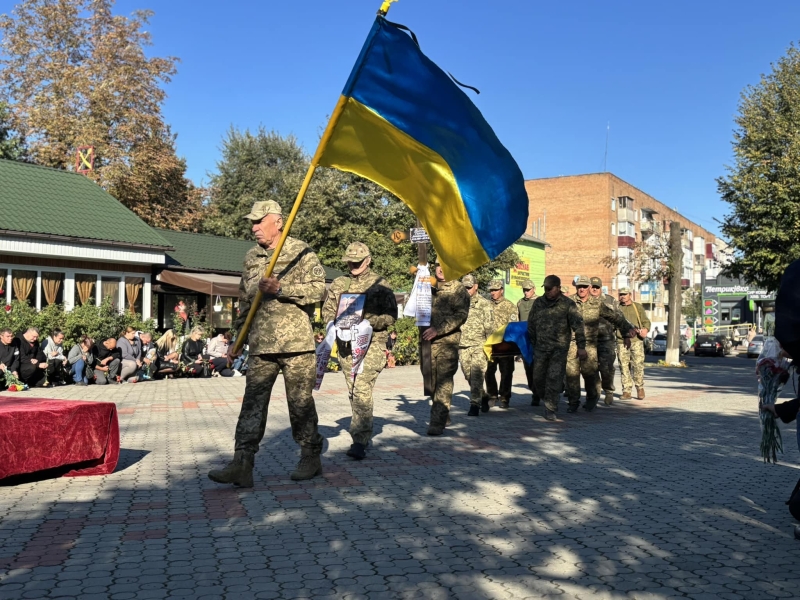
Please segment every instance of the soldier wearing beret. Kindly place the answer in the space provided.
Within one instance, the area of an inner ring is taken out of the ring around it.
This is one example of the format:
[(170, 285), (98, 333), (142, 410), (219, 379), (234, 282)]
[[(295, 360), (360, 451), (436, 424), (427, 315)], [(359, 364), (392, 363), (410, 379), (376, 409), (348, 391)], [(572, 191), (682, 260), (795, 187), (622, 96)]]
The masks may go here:
[(545, 407), (544, 415), (547, 420), (555, 421), (566, 370), (567, 355), (573, 335), (577, 349), (577, 356), (583, 359), (587, 358), (583, 320), (574, 302), (562, 294), (560, 277), (549, 275), (543, 280), (544, 294), (536, 299), (528, 319), (528, 333), (534, 347), (535, 357), (533, 371), (535, 388), (539, 397), (543, 399)]
[(437, 436), (442, 434), (448, 421), (453, 391), (453, 377), (458, 369), (458, 353), (461, 335), (461, 329), (468, 317), (470, 302), (469, 295), (460, 281), (446, 281), (438, 258), (435, 269), (436, 286), (432, 288), (431, 325), (422, 332), (422, 338), (427, 341), (431, 341), (431, 365), (434, 381), (434, 386), (428, 435)]
[(318, 418), (312, 394), (315, 378), (315, 346), (311, 323), (314, 305), (322, 300), (325, 289), (325, 272), (315, 253), (302, 241), (288, 236), (276, 262), (272, 276), (265, 278), (264, 274), (281, 236), (283, 221), (281, 207), (275, 201), (258, 201), (244, 218), (250, 220), (257, 244), (245, 255), (243, 272), (239, 288), (239, 316), (234, 327), (240, 328), (258, 291), (262, 292), (262, 300), (253, 320), (248, 337), (250, 358), (243, 401), (235, 432), (235, 451), (233, 459), (227, 467), (209, 472), (209, 478), (218, 483), (231, 483), (241, 487), (252, 487), (254, 458), (265, 431), (268, 407), (273, 387), (279, 373), (283, 374), (293, 438), (301, 447), (301, 457), (297, 467), (290, 475), (293, 480), (309, 479), (321, 473), (320, 455), (324, 441), (318, 430)]
[[(523, 297), (517, 302), (518, 316), (520, 322), (527, 322), (531, 310), (536, 297), (536, 289), (534, 284), (529, 278), (520, 283), (523, 293)], [(540, 406), (540, 399), (536, 393), (533, 383), (533, 363), (526, 363), (523, 357), (523, 362), (525, 370), (528, 386), (532, 394), (532, 406)]]
[[(488, 365), (485, 378), (487, 392), (491, 398), (491, 402), (495, 402), (499, 399), (501, 408), (508, 408), (510, 400), (514, 368), (514, 356), (492, 358)], [(493, 306), (494, 321), (492, 331), (496, 331), (510, 323), (518, 321), (518, 314), (516, 306), (504, 297), (504, 285), (502, 280), (494, 279), (489, 282), (488, 288)], [(496, 375), (498, 368), (500, 372), (500, 385), (498, 390)]]
[(337, 339), (339, 361), (348, 387), (352, 413), (350, 433), (353, 442), (347, 455), (356, 460), (363, 459), (372, 436), (373, 428), (373, 389), (378, 376), (386, 364), (386, 355), (384, 351), (389, 334), (388, 330), (395, 322), (397, 315), (397, 303), (390, 285), (383, 277), (371, 270), (371, 252), (365, 243), (355, 242), (348, 246), (341, 260), (348, 265), (349, 276), (339, 277), (332, 282), (322, 310), (323, 323), (335, 321), (342, 294), (365, 294), (362, 319), (368, 321), (373, 330), (371, 342), (363, 361), (363, 370), (353, 378), (351, 372), (353, 356), (350, 342)]
[(470, 386), (470, 407), (468, 416), (478, 416), (481, 407), (485, 413), (489, 410), (489, 397), (484, 388), (484, 378), (487, 366), (487, 359), (484, 349), (484, 344), (493, 331), (493, 308), (491, 303), (480, 295), (478, 288), (478, 283), (474, 275), (468, 274), (463, 277), (461, 281), (470, 297), (470, 306), (467, 320), (462, 327), (459, 348), (459, 355), (462, 371)]

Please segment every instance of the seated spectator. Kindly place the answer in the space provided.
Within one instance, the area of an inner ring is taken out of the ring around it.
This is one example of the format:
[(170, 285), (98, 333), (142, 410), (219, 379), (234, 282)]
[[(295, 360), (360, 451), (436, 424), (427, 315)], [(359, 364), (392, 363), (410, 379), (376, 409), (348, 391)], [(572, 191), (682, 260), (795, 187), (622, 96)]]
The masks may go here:
[(0, 390), (6, 390), (6, 373), (10, 373), (15, 378), (19, 379), (19, 356), (20, 358), (19, 346), (14, 337), (12, 330), (7, 328), (0, 330)]
[(123, 334), (117, 341), (117, 347), (120, 351), (122, 360), (121, 365), (120, 380), (123, 382), (135, 383), (139, 380), (137, 375), (143, 363), (140, 342), (136, 338), (136, 330), (132, 327), (128, 326)]
[(228, 350), (232, 335), (230, 331), (215, 337), (209, 341), (207, 352), (210, 358), (210, 362), (214, 369), (214, 373), (219, 376), (228, 377), (234, 376), (233, 370), (229, 367)]
[(177, 339), (172, 328), (164, 333), (156, 342), (157, 360), (157, 368), (156, 375), (170, 377), (179, 372), (180, 368), (179, 354), (177, 351)]
[(152, 340), (152, 334), (148, 332), (141, 332), (139, 338), (141, 346), (142, 366), (142, 379), (152, 379), (156, 374), (158, 367), (158, 361), (157, 350), (155, 344)]
[(70, 350), (67, 359), (74, 383), (79, 386), (83, 386), (88, 385), (90, 377), (93, 378), (93, 373), (92, 366), (94, 362), (94, 355), (92, 354), (93, 340), (87, 336), (83, 335), (79, 344), (74, 345)]
[(190, 376), (211, 376), (205, 374), (204, 363), (207, 364), (207, 360), (204, 360), (203, 353), (205, 342), (203, 338), (204, 334), (204, 330), (199, 327), (195, 327), (188, 338), (184, 343), (181, 354), (181, 360), (184, 365), (185, 373)]
[(56, 328), (52, 332), (51, 336), (47, 337), (42, 347), (42, 351), (45, 356), (47, 361), (47, 365), (46, 369), (47, 377), (44, 385), (66, 385), (68, 377), (68, 357), (65, 355), (63, 347), (64, 334), (60, 329)]
[(121, 366), (121, 355), (120, 351), (117, 347), (115, 338), (111, 337), (104, 340), (101, 344), (93, 345), (92, 351), (94, 356), (93, 364), (94, 362), (93, 370), (95, 383), (99, 385), (112, 384), (119, 384), (118, 377)]
[(248, 367), (249, 347), (246, 343), (242, 350), (242, 354), (235, 358), (232, 367), (234, 376), (243, 376), (246, 371)]
[(35, 328), (28, 328), (25, 332), (18, 334), (16, 338), (19, 349), (19, 379), (31, 388), (40, 387), (44, 384), (46, 377), (47, 360), (41, 350), (39, 342), (39, 331)]

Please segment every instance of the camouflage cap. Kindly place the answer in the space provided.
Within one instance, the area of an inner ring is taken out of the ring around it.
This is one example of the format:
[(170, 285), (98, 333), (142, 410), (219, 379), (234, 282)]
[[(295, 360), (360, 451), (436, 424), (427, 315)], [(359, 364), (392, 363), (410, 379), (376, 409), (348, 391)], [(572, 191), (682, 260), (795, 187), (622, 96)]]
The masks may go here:
[(590, 280), (591, 285), (594, 286), (602, 287), (602, 279), (598, 277), (592, 277)]
[(535, 288), (535, 286), (531, 280), (529, 279), (525, 279), (527, 280), (523, 280), (520, 284), (520, 287), (524, 290), (529, 290)]
[(248, 219), (254, 221), (259, 221), (269, 214), (275, 214), (282, 215), (282, 210), (280, 206), (276, 201), (270, 200), (260, 201), (254, 203), (250, 213), (244, 216), (244, 219)]
[(561, 286), (561, 282), (560, 278), (555, 275), (549, 275), (544, 279), (543, 286), (544, 288), (549, 289), (547, 288), (559, 287)]
[(358, 263), (371, 256), (370, 250), (367, 245), (361, 242), (352, 242), (347, 248), (342, 258), (342, 262)]
[(494, 279), (489, 282), (487, 289), (490, 291), (500, 290), (504, 290), (504, 285), (502, 280), (498, 279)]
[(583, 286), (587, 286), (587, 287), (591, 285), (591, 282), (589, 277), (585, 275), (579, 275), (576, 279), (574, 284), (576, 287)]
[(629, 294), (631, 293), (631, 289), (630, 288), (626, 286), (627, 287), (621, 287), (618, 291), (619, 294)]
[(567, 286), (562, 286), (561, 285), (560, 290), (562, 293), (562, 294), (567, 295), (569, 294), (569, 290)]
[(474, 287), (477, 283), (475, 276), (471, 274), (468, 274), (462, 277), (461, 281), (465, 288), (470, 289)]

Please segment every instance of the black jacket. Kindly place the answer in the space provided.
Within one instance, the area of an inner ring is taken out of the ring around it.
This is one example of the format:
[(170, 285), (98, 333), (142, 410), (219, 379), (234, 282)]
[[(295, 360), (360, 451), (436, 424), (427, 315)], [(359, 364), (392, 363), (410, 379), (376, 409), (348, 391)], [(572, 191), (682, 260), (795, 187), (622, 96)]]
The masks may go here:
[(0, 342), (0, 363), (4, 364), (10, 372), (19, 372), (19, 355), (20, 357), (18, 340), (15, 337), (10, 344), (6, 345)]
[(112, 350), (107, 349), (102, 342), (98, 344), (93, 346), (92, 351), (95, 357), (95, 364), (99, 364), (99, 362), (105, 359), (110, 355), (115, 359), (121, 360), (121, 353), (120, 349), (116, 347)]
[(29, 370), (33, 366), (31, 361), (36, 360), (39, 362), (46, 361), (46, 358), (44, 354), (41, 350), (40, 342), (38, 340), (32, 344), (24, 338), (23, 333), (19, 333), (15, 338), (15, 342), (19, 349), (19, 367), (23, 370)]

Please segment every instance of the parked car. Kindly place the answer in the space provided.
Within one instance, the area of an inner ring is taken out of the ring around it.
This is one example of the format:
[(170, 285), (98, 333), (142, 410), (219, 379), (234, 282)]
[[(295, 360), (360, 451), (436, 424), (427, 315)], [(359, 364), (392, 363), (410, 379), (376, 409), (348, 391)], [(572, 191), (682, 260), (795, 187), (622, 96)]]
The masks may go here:
[(763, 349), (764, 341), (764, 335), (756, 335), (749, 343), (747, 349), (747, 357), (749, 358), (758, 357)]
[[(666, 334), (657, 334), (653, 340), (651, 353), (654, 355), (658, 354), (665, 355), (667, 347), (667, 338)], [(690, 348), (688, 342), (683, 335), (679, 336), (680, 342), (680, 354), (682, 355), (688, 353)]]
[(694, 346), (694, 352), (695, 356), (707, 355), (716, 356), (724, 356), (732, 353), (732, 343), (730, 339), (723, 335), (699, 334)]

